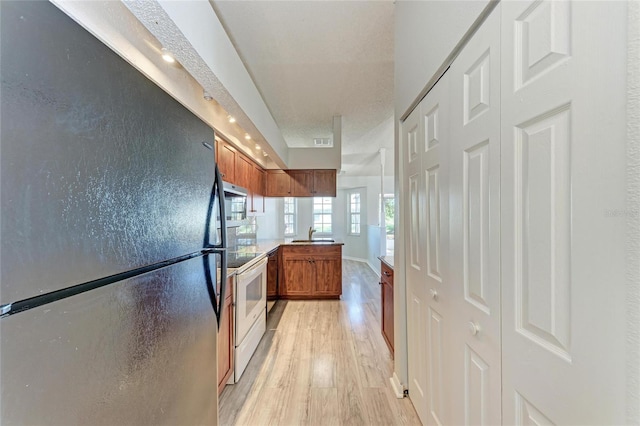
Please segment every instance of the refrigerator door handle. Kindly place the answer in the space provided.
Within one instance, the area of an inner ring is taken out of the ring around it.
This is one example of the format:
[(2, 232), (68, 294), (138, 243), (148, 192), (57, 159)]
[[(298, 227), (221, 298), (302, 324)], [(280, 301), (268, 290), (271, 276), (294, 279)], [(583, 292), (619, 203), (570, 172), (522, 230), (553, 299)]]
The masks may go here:
[(3, 316), (11, 311), (12, 304), (10, 302), (9, 304), (1, 305), (0, 306), (0, 317)]
[(201, 250), (201, 252), (203, 255), (214, 254), (221, 254), (222, 252), (228, 250), (225, 248), (205, 248)]
[[(223, 182), (217, 163), (215, 169), (215, 178), (210, 200), (205, 233), (204, 247), (202, 250), (205, 273), (209, 294), (214, 312), (216, 316), (218, 329), (220, 328), (221, 318), (223, 317), (224, 301), (226, 296), (227, 268), (227, 253), (226, 216), (225, 211)], [(220, 220), (220, 244), (210, 244), (210, 232), (214, 205), (217, 197), (218, 201), (218, 216)], [(218, 277), (217, 271), (210, 271), (209, 254), (220, 255), (220, 273)], [(219, 294), (216, 292), (219, 278), (220, 290)]]

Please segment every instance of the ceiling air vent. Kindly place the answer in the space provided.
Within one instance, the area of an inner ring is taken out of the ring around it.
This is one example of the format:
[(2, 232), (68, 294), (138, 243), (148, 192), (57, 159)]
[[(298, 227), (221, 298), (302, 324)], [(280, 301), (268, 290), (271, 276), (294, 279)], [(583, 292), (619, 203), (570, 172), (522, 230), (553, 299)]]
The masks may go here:
[(325, 148), (329, 147), (333, 147), (333, 142), (331, 138), (314, 138), (314, 147), (321, 147)]

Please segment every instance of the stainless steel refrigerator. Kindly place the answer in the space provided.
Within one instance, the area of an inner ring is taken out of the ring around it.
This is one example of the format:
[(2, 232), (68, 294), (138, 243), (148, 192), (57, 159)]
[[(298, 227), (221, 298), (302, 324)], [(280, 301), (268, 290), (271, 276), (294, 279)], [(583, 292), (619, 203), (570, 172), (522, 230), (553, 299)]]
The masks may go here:
[(217, 331), (226, 274), (222, 186), (215, 166), (213, 130), (49, 2), (1, 1), (0, 6), (0, 305), (0, 369), (1, 379), (0, 424), (14, 424), (173, 424), (217, 424)]

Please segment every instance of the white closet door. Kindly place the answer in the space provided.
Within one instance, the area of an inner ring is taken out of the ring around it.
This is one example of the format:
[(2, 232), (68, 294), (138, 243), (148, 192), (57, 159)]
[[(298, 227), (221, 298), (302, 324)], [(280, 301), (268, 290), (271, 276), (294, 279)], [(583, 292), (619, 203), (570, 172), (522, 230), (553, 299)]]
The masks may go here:
[(500, 322), (501, 318), (500, 247), (500, 12), (498, 6), (459, 55), (449, 70), (451, 90), (451, 138), (449, 186), (450, 192), (450, 283), (452, 287), (451, 311), (455, 314), (450, 325), (450, 379), (453, 390), (451, 400), (451, 424), (466, 425), (495, 425), (501, 423), (501, 343)]
[(407, 207), (405, 211), (405, 238), (407, 298), (407, 326), (408, 360), (409, 394), (412, 402), (422, 422), (426, 424), (427, 414), (427, 367), (424, 357), (428, 347), (426, 326), (428, 322), (428, 304), (427, 287), (425, 282), (426, 266), (424, 262), (424, 245), (421, 214), (425, 201), (425, 195), (421, 160), (424, 149), (424, 138), (422, 134), (420, 108), (416, 108), (402, 125), (402, 148), (405, 177), (404, 185), (405, 189), (404, 202)]
[(449, 423), (445, 408), (450, 394), (447, 377), (447, 359), (448, 355), (447, 338), (450, 332), (449, 327), (451, 292), (448, 276), (448, 159), (447, 155), (451, 142), (449, 135), (449, 75), (445, 74), (420, 104), (421, 134), (424, 139), (424, 150), (422, 158), (422, 169), (425, 197), (425, 204), (421, 207), (422, 233), (421, 237), (425, 245), (422, 264), (426, 266), (421, 278), (427, 290), (426, 309), (426, 331), (427, 341), (426, 352), (421, 362), (426, 363), (427, 407), (426, 425), (440, 425)]
[(626, 2), (506, 1), (502, 3), (502, 172), (503, 388), (503, 418), (505, 424), (625, 424), (625, 313), (620, 307), (624, 306), (624, 216), (611, 214), (625, 205), (625, 86)]

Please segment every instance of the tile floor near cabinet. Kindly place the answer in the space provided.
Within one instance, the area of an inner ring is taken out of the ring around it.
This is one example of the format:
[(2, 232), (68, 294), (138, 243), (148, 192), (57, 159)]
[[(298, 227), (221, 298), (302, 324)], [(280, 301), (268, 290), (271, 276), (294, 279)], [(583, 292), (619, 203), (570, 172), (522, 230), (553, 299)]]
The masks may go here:
[(380, 332), (380, 294), (378, 278), (366, 264), (343, 259), (343, 294), (341, 300), (321, 301), (279, 301), (274, 307), (268, 320), (267, 331), (239, 383), (227, 386), (220, 397), (220, 425), (393, 425), (420, 424), (409, 399), (396, 399), (388, 382), (393, 372), (393, 361)]

